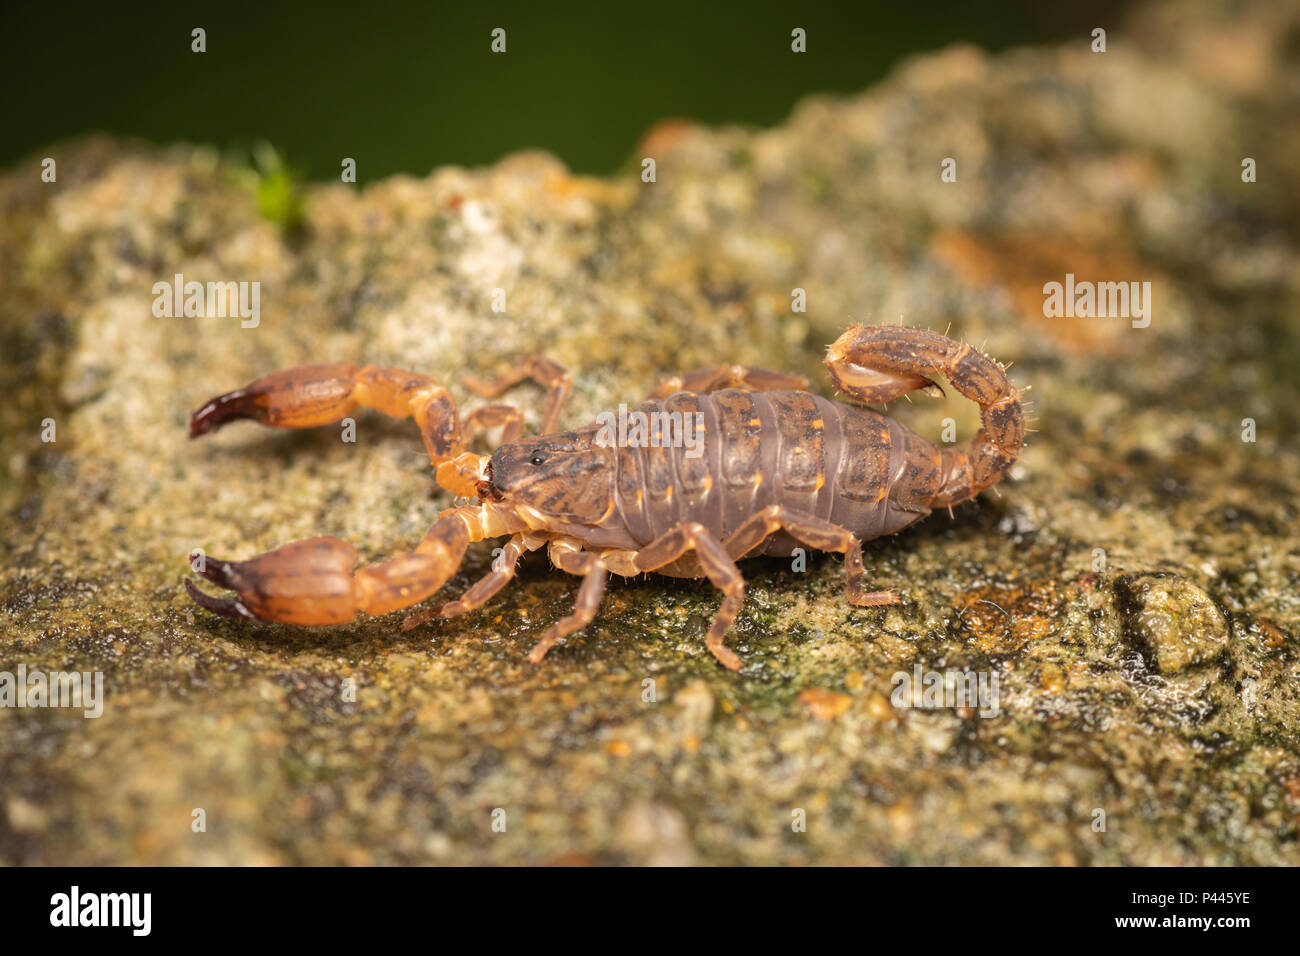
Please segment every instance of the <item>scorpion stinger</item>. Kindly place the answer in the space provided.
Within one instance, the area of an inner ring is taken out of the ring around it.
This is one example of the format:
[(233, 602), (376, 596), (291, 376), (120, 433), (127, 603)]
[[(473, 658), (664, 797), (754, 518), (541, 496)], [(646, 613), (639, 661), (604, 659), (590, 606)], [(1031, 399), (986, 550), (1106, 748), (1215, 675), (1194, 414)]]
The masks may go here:
[(826, 364), (832, 379), (840, 390), (866, 403), (888, 401), (916, 388), (939, 387), (923, 376), (942, 372), (958, 393), (980, 405), (982, 426), (967, 449), (943, 448), (939, 464), (940, 481), (926, 507), (943, 507), (969, 500), (1001, 480), (1017, 458), (1025, 437), (1025, 420), (1019, 393), (1007, 380), (1005, 370), (981, 351), (930, 331), (887, 327), (852, 326), (829, 349)]

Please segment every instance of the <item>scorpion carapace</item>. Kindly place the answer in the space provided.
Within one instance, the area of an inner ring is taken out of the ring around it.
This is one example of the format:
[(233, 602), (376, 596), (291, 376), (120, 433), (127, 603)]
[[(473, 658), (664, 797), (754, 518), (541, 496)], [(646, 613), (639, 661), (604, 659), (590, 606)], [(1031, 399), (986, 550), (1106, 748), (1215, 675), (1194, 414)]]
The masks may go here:
[[(195, 602), (219, 614), (304, 625), (344, 624), (361, 612), (377, 616), (420, 604), (438, 592), (458, 568), (471, 541), (507, 537), (490, 571), (456, 600), (405, 618), (404, 630), (436, 617), (451, 618), (481, 607), (513, 578), (520, 555), (546, 546), (554, 565), (583, 579), (572, 613), (548, 628), (528, 656), (536, 664), (558, 640), (586, 626), (598, 609), (608, 573), (707, 577), (725, 596), (706, 637), (707, 648), (729, 669), (740, 669), (741, 660), (722, 642), (743, 600), (744, 582), (735, 561), (756, 554), (787, 554), (796, 546), (845, 554), (848, 601), (861, 607), (898, 603), (894, 592), (866, 590), (860, 543), (899, 530), (938, 508), (970, 499), (1002, 478), (1017, 457), (1025, 432), (1021, 399), (999, 365), (977, 349), (932, 332), (893, 326), (853, 326), (831, 345), (825, 362), (836, 388), (859, 403), (885, 403), (914, 390), (938, 388), (927, 376), (941, 373), (960, 394), (980, 404), (981, 427), (968, 449), (938, 448), (899, 423), (870, 409), (813, 395), (801, 377), (743, 366), (719, 366), (669, 378), (633, 412), (579, 430), (553, 432), (573, 380), (561, 366), (540, 357), (528, 358), (493, 383), (466, 379), (469, 390), (489, 398), (528, 378), (550, 389), (539, 436), (522, 440), (522, 413), (508, 405), (487, 405), (461, 418), (449, 391), (425, 376), (396, 369), (344, 364), (306, 366), (276, 373), (209, 402), (191, 416), (191, 437), (240, 417), (277, 427), (310, 427), (340, 420), (360, 405), (416, 421), (441, 486), (475, 503), (444, 510), (412, 552), (357, 569), (353, 546), (333, 537), (296, 541), (241, 563), (207, 559), (201, 576), (235, 594), (218, 599), (185, 582)], [(468, 450), (475, 432), (501, 426), (503, 443), (489, 459)]]

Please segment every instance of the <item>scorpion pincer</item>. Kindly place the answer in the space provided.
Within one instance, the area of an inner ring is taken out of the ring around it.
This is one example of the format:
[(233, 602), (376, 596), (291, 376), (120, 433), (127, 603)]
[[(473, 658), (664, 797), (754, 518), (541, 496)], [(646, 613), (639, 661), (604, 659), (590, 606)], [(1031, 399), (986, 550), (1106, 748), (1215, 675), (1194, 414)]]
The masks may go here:
[[(538, 664), (552, 646), (594, 619), (609, 574), (707, 577), (724, 595), (705, 642), (721, 664), (736, 671), (742, 662), (723, 640), (742, 604), (745, 585), (736, 561), (756, 554), (789, 555), (795, 546), (844, 554), (848, 602), (866, 607), (898, 603), (893, 591), (867, 590), (861, 542), (897, 532), (938, 508), (969, 500), (1001, 479), (1016, 459), (1026, 431), (1021, 399), (1000, 365), (975, 348), (929, 331), (901, 327), (854, 325), (830, 346), (825, 363), (836, 389), (860, 404), (889, 402), (913, 390), (939, 388), (928, 376), (939, 373), (981, 409), (981, 427), (968, 448), (939, 448), (882, 413), (810, 393), (802, 377), (745, 366), (724, 365), (673, 376), (634, 411), (650, 422), (695, 422), (696, 446), (650, 440), (611, 442), (602, 426), (554, 431), (573, 379), (561, 366), (541, 357), (528, 357), (496, 381), (465, 380), (470, 391), (490, 398), (529, 378), (550, 390), (537, 437), (522, 438), (523, 415), (511, 405), (487, 405), (462, 417), (448, 390), (424, 375), (393, 368), (344, 364), (309, 365), (278, 372), (208, 402), (191, 417), (191, 438), (242, 417), (283, 429), (336, 423), (360, 405), (416, 422), (441, 487), (475, 503), (444, 510), (412, 551), (357, 569), (355, 549), (337, 537), (298, 540), (243, 562), (207, 559), (201, 576), (235, 594), (216, 598), (185, 581), (195, 602), (218, 614), (302, 625), (332, 625), (412, 607), (434, 596), (457, 570), (471, 541), (507, 538), (490, 571), (455, 600), (406, 618), (404, 630), (435, 617), (452, 618), (483, 606), (513, 578), (521, 554), (546, 547), (555, 566), (582, 579), (572, 613), (549, 626), (527, 657)], [(479, 430), (502, 427), (502, 443), (490, 459), (468, 450)]]

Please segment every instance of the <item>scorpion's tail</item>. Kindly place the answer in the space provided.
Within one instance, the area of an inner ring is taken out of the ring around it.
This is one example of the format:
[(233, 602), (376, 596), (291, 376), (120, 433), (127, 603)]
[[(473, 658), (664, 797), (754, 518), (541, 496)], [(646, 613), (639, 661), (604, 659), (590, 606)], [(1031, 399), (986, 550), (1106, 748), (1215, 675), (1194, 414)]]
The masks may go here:
[(854, 326), (831, 345), (825, 363), (837, 388), (864, 403), (888, 402), (916, 389), (939, 388), (925, 376), (941, 372), (960, 394), (980, 405), (982, 425), (968, 449), (943, 448), (940, 459), (941, 482), (929, 506), (942, 507), (968, 500), (999, 481), (1017, 459), (1025, 434), (1024, 415), (1019, 393), (1008, 381), (1001, 366), (977, 349), (934, 332), (898, 326)]

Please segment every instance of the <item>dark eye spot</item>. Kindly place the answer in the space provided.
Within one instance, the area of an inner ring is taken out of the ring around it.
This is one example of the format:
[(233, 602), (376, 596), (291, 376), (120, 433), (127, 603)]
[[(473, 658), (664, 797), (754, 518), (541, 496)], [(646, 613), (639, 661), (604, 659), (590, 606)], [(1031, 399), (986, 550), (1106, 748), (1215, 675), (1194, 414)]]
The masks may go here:
[(530, 459), (530, 464), (537, 466), (543, 464), (546, 459), (541, 453), (534, 453)]

